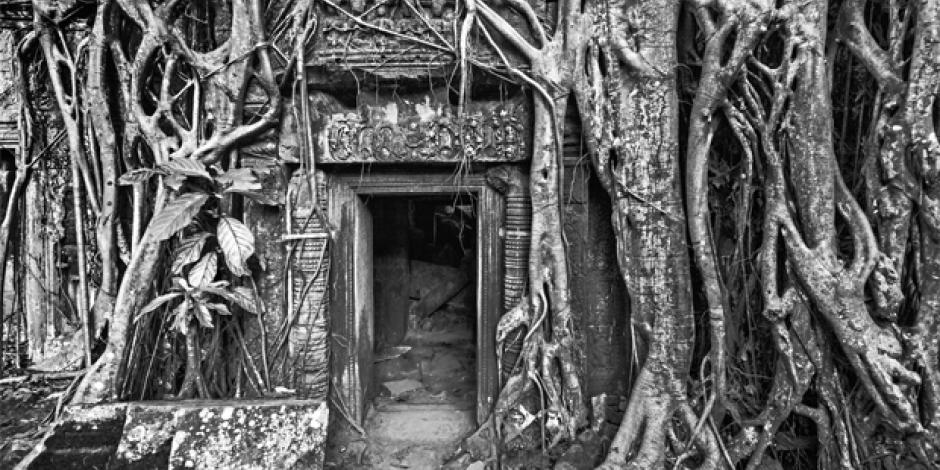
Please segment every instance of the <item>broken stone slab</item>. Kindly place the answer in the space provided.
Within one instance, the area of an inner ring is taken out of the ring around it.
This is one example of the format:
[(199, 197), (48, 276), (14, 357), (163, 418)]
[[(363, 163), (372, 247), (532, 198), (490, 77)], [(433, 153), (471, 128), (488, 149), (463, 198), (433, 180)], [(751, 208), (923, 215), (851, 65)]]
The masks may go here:
[(116, 468), (129, 468), (150, 466), (154, 468), (166, 467), (176, 424), (176, 414), (174, 408), (169, 406), (152, 406), (133, 404), (129, 404), (121, 438), (111, 464)]
[(205, 407), (177, 416), (177, 425), (170, 451), (168, 469), (207, 469), (218, 468), (252, 470), (279, 468), (291, 468), (299, 464), (306, 468), (322, 468), (329, 413), (326, 403), (322, 402), (316, 407), (305, 404), (285, 402), (279, 405), (273, 404)]
[[(411, 260), (411, 290), (414, 297), (420, 299), (410, 307), (409, 322), (425, 317), (438, 309), (456, 295), (469, 283), (469, 279), (465, 271), (457, 268), (414, 260)], [(416, 325), (409, 324), (409, 329), (413, 330)]]
[(382, 386), (388, 391), (391, 398), (398, 398), (410, 392), (421, 389), (424, 387), (421, 382), (413, 379), (403, 379), (401, 380), (383, 382)]
[(398, 358), (412, 350), (412, 346), (402, 345), (397, 346), (387, 347), (381, 350), (376, 352), (374, 362), (377, 363)]
[(471, 310), (476, 308), (476, 292), (472, 285), (466, 284), (460, 291), (447, 301), (447, 305), (459, 309), (467, 309)]
[(250, 470), (273, 468), (322, 468), (328, 421), (328, 406), (321, 400), (282, 400), (146, 402), (72, 406), (66, 408), (64, 416), (21, 463), (18, 469), (54, 469), (58, 470), (95, 468), (108, 469), (212, 469), (217, 468)]
[(476, 318), (472, 310), (458, 311), (448, 304), (417, 322), (417, 328), (408, 333), (409, 342), (418, 345), (448, 345), (473, 344)]
[(460, 361), (454, 354), (447, 352), (437, 352), (423, 369), (424, 374), (428, 376), (437, 378), (450, 376), (455, 372), (463, 369), (464, 367)]
[(407, 356), (401, 356), (396, 358), (379, 362), (374, 365), (375, 369), (374, 373), (377, 380), (381, 382), (408, 379), (420, 380), (421, 376), (421, 371), (416, 361)]
[(125, 406), (121, 404), (107, 404), (94, 406), (86, 405), (69, 406), (65, 408), (60, 418), (33, 448), (13, 469), (18, 470), (29, 470), (52, 469), (61, 470), (97, 468), (106, 468), (111, 457), (119, 442), (125, 417)]

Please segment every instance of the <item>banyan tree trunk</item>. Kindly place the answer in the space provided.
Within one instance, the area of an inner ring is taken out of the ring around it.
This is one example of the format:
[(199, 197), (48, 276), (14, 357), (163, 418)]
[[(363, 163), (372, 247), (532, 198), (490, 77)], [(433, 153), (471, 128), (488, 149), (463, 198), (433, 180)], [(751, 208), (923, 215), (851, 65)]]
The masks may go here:
[(690, 420), (686, 383), (691, 359), (694, 330), (685, 217), (681, 198), (678, 135), (678, 106), (675, 88), (677, 4), (668, 0), (643, 1), (636, 7), (638, 31), (642, 31), (637, 52), (656, 72), (647, 76), (618, 76), (619, 121), (613, 124), (622, 139), (608, 163), (610, 170), (610, 190), (614, 209), (612, 220), (617, 240), (618, 261), (630, 296), (631, 327), (641, 341), (641, 370), (635, 380), (627, 410), (602, 469), (638, 468), (660, 468), (664, 465), (667, 429), (677, 411), (682, 421)]

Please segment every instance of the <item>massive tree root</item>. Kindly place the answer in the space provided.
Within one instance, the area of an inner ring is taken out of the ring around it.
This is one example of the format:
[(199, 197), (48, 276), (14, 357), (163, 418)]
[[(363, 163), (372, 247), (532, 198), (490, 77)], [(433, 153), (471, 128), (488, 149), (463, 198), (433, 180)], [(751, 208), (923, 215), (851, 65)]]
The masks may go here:
[[(575, 339), (566, 250), (562, 229), (561, 163), (563, 126), (569, 85), (577, 65), (574, 52), (569, 49), (585, 32), (586, 23), (575, 15), (569, 25), (559, 21), (557, 26), (566, 32), (550, 40), (535, 11), (525, 2), (513, 2), (512, 6), (519, 9), (535, 32), (538, 44), (533, 44), (522, 38), (509, 23), (485, 4), (470, 3), (466, 26), (477, 25), (497, 49), (505, 64), (524, 81), (535, 87), (532, 162), (529, 175), (532, 216), (528, 295), (520, 306), (504, 318), (498, 329), (508, 332), (520, 328), (526, 332), (518, 362), (499, 395), (493, 413), (497, 434), (502, 432), (503, 424), (510, 413), (533, 396), (542, 404), (538, 419), (550, 436), (549, 446), (574, 438), (587, 421), (586, 401), (582, 393), (582, 360)], [(491, 28), (507, 39), (529, 62), (531, 78), (511, 64), (492, 39)], [(561, 8), (574, 8), (573, 2), (567, 2)], [(571, 42), (563, 41), (568, 34)]]
[[(701, 58), (702, 68), (697, 91), (690, 113), (686, 167), (686, 201), (689, 231), (696, 264), (700, 271), (708, 308), (710, 331), (710, 366), (712, 370), (712, 393), (716, 401), (723, 402), (727, 398), (725, 319), (728, 300), (719, 272), (710, 223), (708, 201), (708, 157), (719, 121), (717, 114), (725, 101), (729, 87), (739, 76), (747, 60), (766, 30), (774, 10), (771, 2), (704, 2), (694, 7), (695, 18), (703, 34), (708, 38)], [(711, 19), (716, 12), (718, 21)]]
[[(110, 320), (107, 351), (91, 366), (76, 394), (75, 402), (92, 402), (123, 397), (129, 360), (128, 341), (132, 335), (137, 313), (152, 293), (153, 282), (161, 271), (160, 256), (164, 243), (144, 229), (143, 182), (135, 182), (134, 220), (129, 247), (126, 271), (118, 287), (115, 255), (117, 174), (118, 154), (129, 167), (143, 163), (158, 166), (172, 160), (189, 159), (205, 164), (235, 165), (231, 152), (239, 146), (261, 137), (276, 124), (280, 109), (280, 93), (274, 79), (267, 49), (259, 46), (265, 38), (264, 7), (259, 1), (233, 1), (227, 12), (229, 37), (202, 53), (181, 29), (175, 27), (188, 5), (173, 0), (152, 8), (147, 2), (104, 1), (98, 5), (93, 24), (87, 81), (77, 80), (78, 50), (72, 51), (63, 42), (59, 14), (65, 13), (37, 4), (37, 28), (67, 132), (76, 182), (85, 188), (94, 213), (98, 215), (98, 241), (105, 270), (96, 309), (99, 318)], [(245, 120), (244, 101), (251, 87), (268, 97), (265, 112), (249, 122)], [(172, 195), (159, 183), (152, 208), (155, 214)], [(113, 67), (119, 80), (115, 86), (105, 90), (104, 77), (106, 67)], [(117, 120), (110, 115), (111, 105), (125, 113)], [(167, 181), (166, 185), (175, 193), (182, 182)], [(90, 109), (87, 120), (77, 111), (81, 105)], [(87, 305), (87, 294), (78, 300), (80, 309)], [(129, 40), (139, 34), (139, 41), (131, 44)], [(64, 83), (61, 77), (71, 77), (71, 83)], [(84, 212), (76, 201), (76, 213)], [(79, 246), (80, 262), (85, 253)], [(84, 277), (79, 286), (88, 287)]]
[[(833, 151), (829, 79), (824, 63), (827, 25), (824, 5), (796, 2), (783, 8), (778, 16), (785, 39), (779, 66), (771, 67), (755, 62), (755, 73), (745, 81), (734, 107), (727, 109), (733, 125), (743, 134), (759, 139), (767, 167), (765, 178), (765, 218), (761, 257), (765, 315), (774, 325), (781, 361), (772, 395), (780, 393), (780, 366), (792, 368), (790, 386), (786, 388), (784, 415), (792, 411), (814, 420), (823, 451), (817, 456), (820, 465), (859, 466), (858, 437), (852, 437), (841, 409), (848, 405), (833, 354), (844, 354), (853, 374), (886, 423), (901, 433), (919, 433), (924, 430), (909, 390), (921, 383), (921, 376), (905, 365), (904, 356), (911, 357), (906, 343), (896, 328), (877, 323), (874, 319), (896, 320), (900, 294), (898, 284), (904, 256), (895, 244), (906, 240), (906, 223), (903, 218), (905, 186), (875, 187), (883, 210), (881, 235), (876, 237), (868, 218), (845, 183)], [(813, 409), (799, 402), (807, 391), (806, 372), (795, 370), (802, 357), (812, 360), (816, 375), (814, 390), (824, 405)], [(805, 303), (821, 321), (812, 333), (795, 329), (807, 322)], [(848, 2), (843, 13), (843, 23), (857, 20), (858, 3)], [(851, 239), (850, 254), (840, 247), (838, 224)], [(888, 175), (900, 182), (910, 178), (900, 164)], [(843, 24), (844, 36), (856, 41), (863, 35)], [(866, 286), (872, 290), (875, 310), (866, 305)], [(887, 93), (894, 93), (895, 83), (889, 78), (882, 81)], [(759, 420), (769, 424), (778, 420), (765, 412)], [(890, 135), (885, 141), (895, 150), (899, 139)], [(778, 266), (782, 249), (787, 266)], [(875, 77), (884, 76), (884, 70), (872, 69)], [(780, 272), (787, 273), (781, 284)]]
[[(602, 468), (657, 468), (664, 465), (670, 435), (685, 435), (705, 452), (704, 467), (716, 467), (719, 453), (709, 430), (702, 433), (688, 402), (687, 382), (694, 339), (690, 284), (683, 281), (690, 266), (683, 233), (685, 217), (679, 193), (677, 104), (674, 85), (675, 35), (678, 10), (668, 2), (642, 2), (629, 11), (630, 23), (615, 9), (597, 11), (601, 17), (622, 19), (605, 23), (609, 33), (600, 39), (635, 30), (633, 41), (640, 49), (627, 48), (627, 43), (599, 40), (591, 48), (587, 74), (577, 88), (581, 112), (593, 133), (586, 135), (594, 160), (596, 172), (614, 203), (613, 225), (617, 235), (618, 259), (630, 297), (631, 324), (642, 340), (642, 368), (634, 383), (625, 416)], [(687, 425), (684, 434), (671, 429), (676, 415)], [(688, 448), (674, 448), (674, 455), (684, 454)]]

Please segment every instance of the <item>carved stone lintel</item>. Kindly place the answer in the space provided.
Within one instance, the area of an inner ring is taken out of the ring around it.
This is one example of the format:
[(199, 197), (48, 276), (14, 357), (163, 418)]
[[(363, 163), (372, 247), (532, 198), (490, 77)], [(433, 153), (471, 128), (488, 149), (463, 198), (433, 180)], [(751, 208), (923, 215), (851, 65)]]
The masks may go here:
[(528, 120), (526, 106), (518, 102), (492, 103), (475, 103), (466, 110), (464, 116), (458, 117), (449, 104), (431, 102), (429, 98), (425, 103), (402, 101), (373, 106), (363, 106), (363, 113), (337, 113), (324, 116), (324, 123), (319, 131), (318, 158), (320, 163), (405, 162), (456, 162), (462, 159), (479, 162), (518, 161), (528, 159), (528, 144), (525, 131)]

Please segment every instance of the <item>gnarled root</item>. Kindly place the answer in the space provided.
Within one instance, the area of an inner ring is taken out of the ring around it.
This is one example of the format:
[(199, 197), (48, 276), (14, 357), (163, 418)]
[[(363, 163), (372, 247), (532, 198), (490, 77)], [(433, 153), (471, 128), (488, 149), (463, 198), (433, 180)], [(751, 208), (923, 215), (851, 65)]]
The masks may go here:
[(802, 280), (803, 288), (834, 332), (852, 367), (874, 403), (889, 422), (900, 430), (908, 432), (920, 432), (922, 427), (906, 390), (909, 385), (920, 385), (920, 375), (907, 369), (900, 361), (902, 346), (897, 336), (892, 332), (876, 325), (870, 316), (864, 303), (863, 286), (865, 276), (851, 277), (851, 269), (844, 271), (815, 250), (809, 249), (804, 245), (797, 234), (790, 227), (786, 232), (786, 242), (798, 276)]
[(706, 469), (719, 467), (718, 445), (711, 431), (698, 425), (699, 420), (685, 396), (685, 387), (669, 379), (668, 367), (660, 363), (648, 362), (638, 376), (622, 422), (604, 462), (599, 466), (598, 470), (663, 468), (665, 464), (667, 444), (676, 441), (672, 446), (675, 453), (683, 458), (690, 456), (693, 451), (675, 437), (673, 419), (677, 413), (680, 420), (687, 428), (688, 439), (703, 455), (700, 467)]
[(647, 364), (641, 372), (633, 389), (623, 421), (612, 443), (607, 457), (597, 470), (639, 469), (663, 468), (665, 460), (666, 428), (672, 416), (678, 408), (678, 398), (663, 393), (665, 383), (651, 371), (651, 364)]
[(79, 385), (71, 403), (94, 403), (121, 397), (123, 380), (123, 361), (128, 338), (131, 332), (133, 317), (144, 301), (158, 270), (161, 242), (144, 241), (126, 270), (137, 275), (123, 277), (115, 304), (113, 316), (110, 323), (107, 348), (104, 353), (92, 366)]

